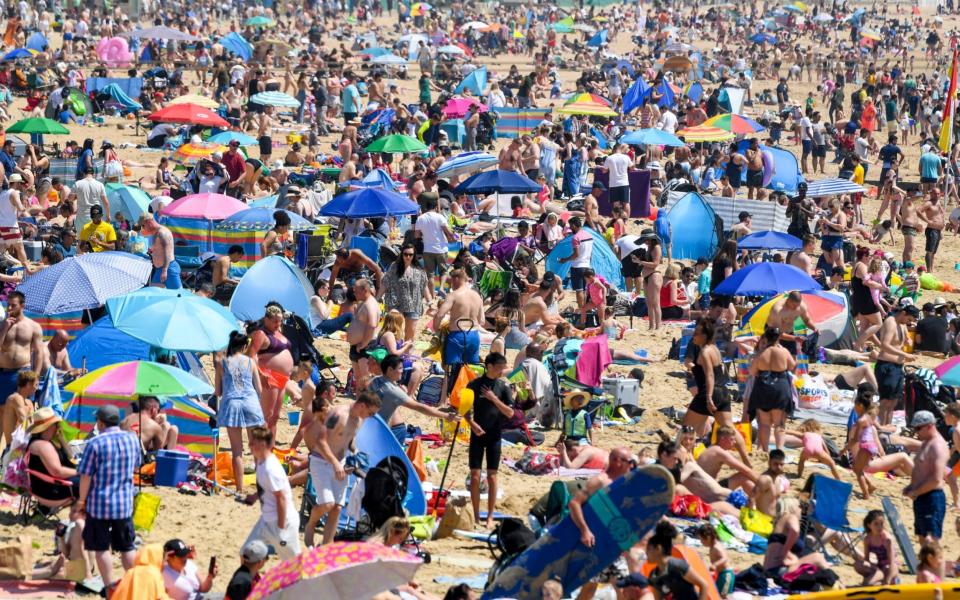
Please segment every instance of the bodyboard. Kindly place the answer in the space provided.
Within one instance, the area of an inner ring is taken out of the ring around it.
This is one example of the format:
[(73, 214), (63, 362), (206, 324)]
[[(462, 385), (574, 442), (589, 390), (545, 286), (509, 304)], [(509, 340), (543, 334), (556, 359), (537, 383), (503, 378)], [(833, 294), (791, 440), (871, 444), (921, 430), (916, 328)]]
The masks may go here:
[(884, 496), (882, 499), (882, 508), (889, 523), (893, 534), (904, 558), (904, 562), (910, 574), (916, 574), (918, 566), (918, 560), (911, 540), (896, 508), (893, 504), (889, 497)]
[(593, 494), (583, 508), (584, 519), (596, 538), (594, 548), (588, 548), (580, 542), (581, 533), (569, 515), (554, 526), (500, 572), (484, 593), (482, 599), (511, 598), (517, 600), (538, 600), (542, 595), (543, 584), (552, 578), (560, 581), (565, 594), (569, 594), (599, 574), (622, 554), (640, 541), (666, 513), (673, 498), (673, 476), (660, 465), (649, 465), (631, 471), (607, 487)]
[(794, 595), (789, 596), (786, 600), (934, 600), (938, 591), (942, 592), (942, 600), (960, 600), (960, 583), (932, 583), (930, 584), (907, 584), (884, 586), (869, 586)]

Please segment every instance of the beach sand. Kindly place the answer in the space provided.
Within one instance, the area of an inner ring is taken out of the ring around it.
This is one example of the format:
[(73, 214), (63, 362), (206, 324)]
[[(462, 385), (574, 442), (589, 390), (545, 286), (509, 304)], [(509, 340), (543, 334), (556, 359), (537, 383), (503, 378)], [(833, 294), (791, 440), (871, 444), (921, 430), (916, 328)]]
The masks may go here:
[[(146, 487), (146, 491), (160, 496), (162, 503), (157, 523), (143, 541), (161, 543), (176, 536), (197, 547), (197, 563), (202, 572), (212, 554), (219, 558), (220, 574), (213, 589), (222, 591), (239, 562), (239, 548), (259, 515), (259, 508), (243, 506), (224, 494), (212, 497), (180, 495), (175, 489)], [(624, 427), (609, 427), (594, 433), (597, 445), (607, 448), (626, 446), (638, 453), (643, 447), (653, 450), (659, 440), (655, 430), (674, 431), (676, 427), (658, 411), (666, 406), (684, 410), (690, 399), (679, 362), (665, 359), (672, 340), (681, 336), (681, 326), (669, 323), (658, 332), (648, 333), (646, 321), (638, 318), (623, 340), (611, 342), (611, 348), (643, 348), (659, 360), (645, 368), (646, 378), (640, 393), (640, 405), (647, 410), (638, 424)], [(491, 557), (484, 544), (454, 538), (424, 543), (424, 548), (433, 554), (433, 562), (420, 568), (417, 580), (427, 590), (441, 597), (447, 586), (432, 582), (437, 576), (470, 576), (486, 572)], [(534, 502), (548, 490), (553, 478), (522, 475), (504, 467), (498, 479), (504, 496), (497, 509), (523, 518)], [(146, 131), (136, 138), (131, 120), (107, 117), (102, 125), (71, 126), (70, 139), (94, 138), (98, 143), (107, 138), (115, 144), (144, 144)], [(20, 526), (12, 513), (0, 513), (0, 531), (5, 535), (30, 534), (41, 553), (53, 550), (53, 531), (50, 527)], [(955, 234), (946, 234), (940, 248), (936, 277), (960, 287), (960, 275), (952, 266), (960, 261), (960, 241)], [(903, 477), (890, 480), (875, 480), (879, 495), (891, 496), (912, 537), (912, 506), (900, 492), (907, 482)], [(120, 149), (121, 158), (145, 165), (133, 168), (132, 180), (151, 177), (161, 154), (133, 148)], [(447, 486), (462, 490), (468, 474), (466, 448), (458, 444), (451, 463)], [(508, 55), (496, 59), (482, 58), (492, 72), (505, 74), (511, 64), (518, 64), (522, 72), (532, 63), (528, 57)], [(867, 510), (881, 507), (878, 496), (864, 503), (856, 494), (851, 500), (849, 518), (857, 526)], [(952, 522), (959, 512), (950, 510), (945, 525), (944, 547), (948, 549), (947, 558), (952, 559), (960, 543)], [(919, 147), (914, 143), (904, 147), (907, 166), (900, 177), (916, 182)], [(323, 339), (316, 343), (321, 352), (335, 355), (342, 364), (348, 364), (346, 343)], [(411, 64), (411, 79), (401, 82), (407, 101), (416, 101), (417, 65)], [(731, 553), (733, 568), (744, 568), (763, 559), (759, 555)], [(612, 43), (613, 52), (626, 52), (633, 46), (629, 32), (622, 32)], [(836, 569), (846, 585), (860, 583), (848, 561)], [(791, 95), (800, 102), (816, 84), (791, 82)], [(437, 423), (417, 415), (409, 415), (409, 422), (422, 427), (425, 432), (437, 432)], [(293, 438), (294, 430), (282, 418), (278, 439), (282, 448)], [(560, 70), (564, 91), (571, 91), (578, 72)], [(445, 461), (448, 450), (447, 446), (435, 449), (425, 448), (426, 456)], [(876, 214), (878, 203), (867, 198), (864, 208), (868, 222)], [(921, 303), (942, 295), (949, 300), (960, 300), (957, 294), (925, 292)], [(755, 81), (754, 93), (776, 86), (774, 81)], [(523, 449), (516, 447), (504, 449), (505, 458), (518, 459)], [(940, 362), (936, 359), (920, 356), (917, 364), (932, 368)], [(543, 449), (551, 449), (557, 438), (557, 431), (548, 432)], [(827, 433), (835, 440), (843, 440), (841, 428), (825, 427)], [(765, 468), (763, 459), (755, 455), (752, 466), (760, 472)], [(899, 255), (902, 239), (898, 233), (896, 247), (882, 247)], [(957, 26), (954, 19), (948, 18), (942, 32)], [(302, 489), (295, 489), (295, 509), (299, 508)], [(691, 40), (704, 49), (712, 46), (711, 41)], [(817, 366), (822, 372), (837, 373), (839, 368)], [(428, 480), (437, 487), (440, 474), (431, 474)], [(632, 234), (649, 225), (646, 221), (642, 226), (631, 224)], [(799, 154), (799, 147), (787, 141), (785, 147)], [(613, 366), (610, 371), (626, 373), (630, 368)], [(796, 465), (787, 465), (789, 476), (796, 476)], [(843, 471), (845, 481), (855, 482), (851, 472)], [(326, 152), (336, 137), (324, 138)], [(798, 491), (804, 482), (793, 480), (793, 490)], [(836, 167), (828, 164), (828, 175), (836, 175)], [(945, 56), (939, 67), (945, 70), (949, 59)], [(828, 473), (813, 466), (808, 472)], [(426, 341), (428, 336), (421, 332), (417, 340)], [(23, 98), (17, 98), (16, 107), (23, 107)], [(146, 184), (144, 188), (153, 193), (152, 185)], [(14, 120), (21, 118), (15, 109)], [(879, 172), (873, 167), (871, 177)]]

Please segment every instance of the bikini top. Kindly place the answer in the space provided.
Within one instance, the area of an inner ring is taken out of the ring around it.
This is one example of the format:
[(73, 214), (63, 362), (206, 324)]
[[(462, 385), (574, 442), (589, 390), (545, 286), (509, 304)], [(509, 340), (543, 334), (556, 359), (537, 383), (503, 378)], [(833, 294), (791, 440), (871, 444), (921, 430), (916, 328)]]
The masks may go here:
[(269, 343), (267, 348), (262, 351), (267, 354), (277, 354), (285, 350), (289, 351), (291, 348), (291, 343), (287, 340), (281, 340), (274, 334), (267, 332), (265, 332)]

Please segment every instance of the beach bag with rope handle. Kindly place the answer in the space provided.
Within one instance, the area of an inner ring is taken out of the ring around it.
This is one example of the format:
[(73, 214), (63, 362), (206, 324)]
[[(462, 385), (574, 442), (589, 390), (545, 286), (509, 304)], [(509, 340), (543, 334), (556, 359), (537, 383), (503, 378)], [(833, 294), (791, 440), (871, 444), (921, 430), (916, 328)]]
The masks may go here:
[(742, 527), (746, 530), (766, 538), (773, 532), (774, 525), (772, 517), (763, 513), (759, 510), (747, 507), (742, 507), (740, 514), (740, 522)]

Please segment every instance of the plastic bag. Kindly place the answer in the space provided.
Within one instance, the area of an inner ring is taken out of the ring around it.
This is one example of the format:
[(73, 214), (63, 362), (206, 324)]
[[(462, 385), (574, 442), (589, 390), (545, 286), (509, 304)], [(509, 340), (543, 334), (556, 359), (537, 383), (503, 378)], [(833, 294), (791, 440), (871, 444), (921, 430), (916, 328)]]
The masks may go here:
[(740, 522), (744, 529), (757, 534), (765, 538), (769, 536), (773, 531), (774, 526), (772, 517), (758, 510), (747, 507), (742, 507), (740, 514)]
[(691, 494), (675, 496), (671, 504), (671, 513), (677, 516), (701, 519), (706, 518), (710, 511), (709, 505), (698, 496)]

